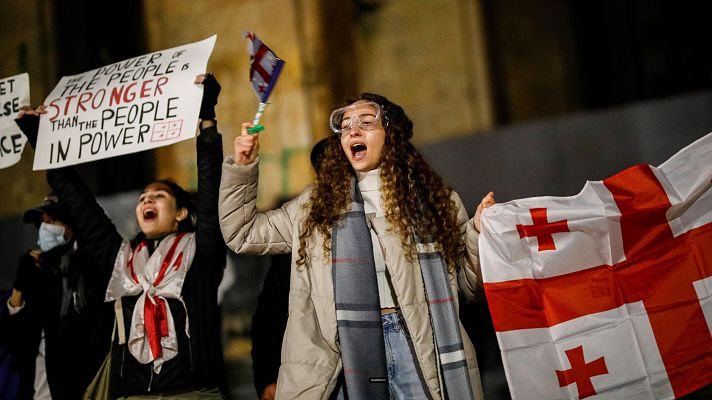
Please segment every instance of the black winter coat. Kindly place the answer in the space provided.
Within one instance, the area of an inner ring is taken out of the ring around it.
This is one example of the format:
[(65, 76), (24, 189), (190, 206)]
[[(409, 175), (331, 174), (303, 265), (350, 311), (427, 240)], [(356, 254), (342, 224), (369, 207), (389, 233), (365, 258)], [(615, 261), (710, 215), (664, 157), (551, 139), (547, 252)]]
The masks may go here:
[(262, 291), (258, 297), (256, 310), (253, 316), (251, 332), (252, 347), (251, 354), (253, 362), (252, 366), (254, 383), (258, 399), (269, 384), (276, 383), (281, 362), (281, 350), (288, 317), (288, 300), (290, 287), (291, 254), (271, 255), (271, 266), (265, 277)]
[[(80, 399), (108, 352), (113, 318), (106, 312), (111, 310), (110, 305), (103, 303), (104, 291), (97, 289), (108, 284), (108, 278), (101, 276), (96, 265), (82, 248), (72, 251), (73, 242), (41, 254), (41, 268), (35, 268), (35, 260), (28, 252), (19, 258), (19, 263), (35, 271), (32, 275), (31, 286), (23, 292), (24, 308), (16, 314), (8, 315), (6, 302), (0, 305), (4, 308), (0, 314), (0, 346), (15, 356), (15, 364), (20, 376), (18, 399), (32, 399), (34, 395), (35, 363), (43, 330), (45, 338), (45, 368), (50, 391), (53, 399)], [(85, 284), (84, 297), (87, 303), (79, 311), (72, 303), (63, 316), (61, 310), (64, 284), (71, 285), (81, 276)], [(69, 269), (64, 274), (58, 267), (62, 256), (69, 256)]]
[[(226, 259), (226, 247), (219, 228), (217, 209), (222, 157), (222, 142), (216, 126), (202, 130), (197, 139), (198, 195), (196, 232), (196, 253), (183, 285), (182, 292), (185, 308), (177, 299), (167, 299), (173, 317), (178, 338), (179, 351), (176, 357), (164, 363), (159, 374), (153, 373), (152, 364), (140, 364), (131, 354), (125, 344), (119, 346), (117, 338), (113, 345), (111, 387), (114, 396), (160, 393), (218, 387), (224, 390), (224, 368), (220, 327), (221, 317), (217, 302), (217, 289), (222, 277)], [(47, 178), (54, 191), (68, 208), (77, 225), (77, 235), (101, 267), (108, 280), (111, 275), (115, 260), (123, 240), (92, 194), (71, 167), (48, 171)], [(130, 321), (137, 296), (122, 297), (124, 321)], [(190, 339), (185, 335), (186, 309), (190, 328)]]

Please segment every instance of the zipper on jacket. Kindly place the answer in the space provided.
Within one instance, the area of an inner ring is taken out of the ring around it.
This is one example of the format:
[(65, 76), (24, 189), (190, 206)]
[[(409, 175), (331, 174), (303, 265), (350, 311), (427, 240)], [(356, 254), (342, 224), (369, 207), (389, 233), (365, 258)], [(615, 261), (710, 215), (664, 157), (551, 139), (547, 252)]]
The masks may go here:
[(153, 363), (151, 363), (150, 366), (150, 375), (149, 382), (147, 390), (149, 393), (151, 390), (151, 389), (153, 378)]
[(188, 337), (189, 341), (188, 340), (189, 347), (189, 351), (190, 369), (192, 373), (194, 370), (193, 360), (192, 349), (192, 341), (190, 337)]
[(125, 352), (126, 346), (121, 346), (122, 348), (121, 357), (121, 361), (120, 376), (123, 380), (123, 375), (125, 360)]

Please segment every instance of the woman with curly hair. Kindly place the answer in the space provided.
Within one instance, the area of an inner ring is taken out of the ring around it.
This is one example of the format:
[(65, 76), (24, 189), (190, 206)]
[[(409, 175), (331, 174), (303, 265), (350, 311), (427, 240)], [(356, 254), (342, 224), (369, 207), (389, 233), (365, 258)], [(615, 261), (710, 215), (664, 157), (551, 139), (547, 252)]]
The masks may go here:
[(474, 301), (481, 286), (477, 244), (481, 210), (494, 204), (493, 192), (485, 197), (471, 220), (457, 194), (434, 172), (410, 142), (414, 126), (401, 107), (381, 96), (365, 93), (332, 112), (329, 123), (335, 135), (328, 140), (317, 171), (316, 182), (295, 199), (278, 209), (259, 213), (256, 209), (259, 135), (247, 135), (251, 123), (242, 124), (242, 134), (234, 141), (234, 155), (225, 159), (220, 192), (220, 225), (227, 245), (238, 253), (269, 254), (293, 252), (289, 300), (289, 313), (277, 386), (277, 398), (321, 399), (338, 398), (363, 399), (482, 399), (482, 391), (474, 349), (457, 316), (458, 289), (468, 301)]

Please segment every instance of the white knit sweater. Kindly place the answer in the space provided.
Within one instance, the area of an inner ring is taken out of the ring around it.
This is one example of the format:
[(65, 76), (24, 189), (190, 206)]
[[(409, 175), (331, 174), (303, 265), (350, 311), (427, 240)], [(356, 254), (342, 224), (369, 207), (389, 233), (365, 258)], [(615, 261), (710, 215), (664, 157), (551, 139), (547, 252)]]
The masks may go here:
[[(376, 169), (363, 173), (358, 172), (358, 183), (364, 202), (364, 207), (367, 219), (384, 216), (384, 204), (380, 190), (382, 186), (380, 176), (380, 169)], [(380, 304), (381, 308), (390, 308), (398, 306), (397, 300), (394, 294), (383, 256), (381, 244), (375, 231), (370, 228), (371, 237), (373, 248), (375, 267), (377, 276)]]

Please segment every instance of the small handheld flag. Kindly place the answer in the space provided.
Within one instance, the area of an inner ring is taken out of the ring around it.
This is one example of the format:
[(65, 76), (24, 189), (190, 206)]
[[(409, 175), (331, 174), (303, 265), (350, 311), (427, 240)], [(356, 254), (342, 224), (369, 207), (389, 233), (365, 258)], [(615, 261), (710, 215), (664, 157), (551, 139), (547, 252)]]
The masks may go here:
[(267, 101), (274, 87), (285, 62), (281, 59), (269, 48), (252, 32), (244, 32), (243, 35), (249, 40), (248, 49), (250, 56), (250, 80), (255, 91), (260, 100), (257, 111), (253, 120), (254, 128), (247, 129), (251, 133), (255, 133), (265, 129), (258, 123), (261, 117), (267, 104)]

